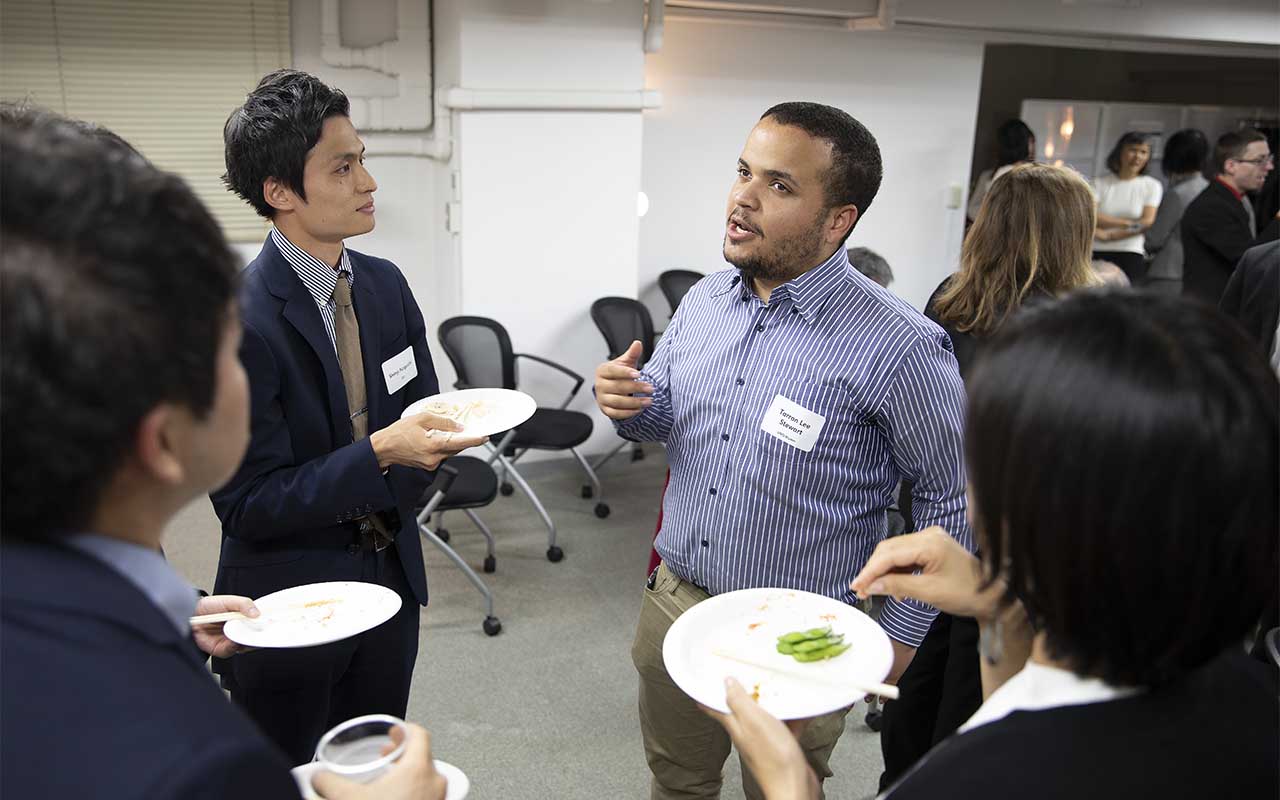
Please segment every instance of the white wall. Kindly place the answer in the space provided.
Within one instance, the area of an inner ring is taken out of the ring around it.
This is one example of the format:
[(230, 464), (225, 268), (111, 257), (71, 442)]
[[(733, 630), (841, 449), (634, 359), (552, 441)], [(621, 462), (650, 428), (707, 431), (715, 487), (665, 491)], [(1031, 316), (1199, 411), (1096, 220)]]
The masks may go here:
[(652, 204), (640, 227), (640, 282), (660, 328), (667, 315), (665, 304), (653, 297), (652, 284), (665, 269), (688, 268), (709, 272), (725, 267), (721, 254), (726, 202), (738, 155), (750, 129), (767, 107), (786, 100), (811, 100), (844, 108), (878, 137), (886, 173), (879, 193), (849, 241), (878, 251), (890, 262), (897, 279), (892, 289), (919, 308), (958, 259), (964, 211), (945, 207), (948, 185), (967, 185), (983, 51), (978, 42), (948, 42), (893, 33), (851, 32), (694, 22), (668, 22), (662, 52), (647, 57), (647, 86), (663, 92), (663, 109), (645, 113), (642, 185)]

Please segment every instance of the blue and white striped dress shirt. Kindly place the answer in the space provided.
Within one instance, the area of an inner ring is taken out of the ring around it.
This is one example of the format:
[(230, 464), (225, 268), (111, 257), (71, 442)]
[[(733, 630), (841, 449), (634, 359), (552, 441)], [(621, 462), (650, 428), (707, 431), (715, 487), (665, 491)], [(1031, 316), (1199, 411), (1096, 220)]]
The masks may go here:
[[(673, 573), (716, 594), (745, 588), (777, 586), (811, 591), (852, 604), (857, 601), (848, 586), (887, 532), (887, 512), (900, 479), (914, 481), (912, 513), (918, 529), (939, 524), (971, 551), (974, 545), (967, 522), (962, 440), (965, 393), (948, 337), (938, 326), (852, 268), (842, 247), (826, 262), (774, 290), (767, 306), (744, 283), (737, 268), (716, 272), (690, 289), (642, 373), (655, 388), (652, 406), (616, 427), (626, 439), (666, 442), (671, 475), (656, 549)], [(761, 430), (765, 412), (778, 394), (826, 419), (811, 452), (805, 452)], [(889, 600), (880, 621), (888, 634), (907, 645), (919, 645), (937, 611), (921, 603)]]
[[(273, 227), (270, 234), (277, 247), (311, 294), (321, 314), (327, 334), (337, 353), (336, 346), (335, 314), (336, 306), (334, 291), (338, 278), (338, 271), (295, 245), (283, 234)], [(345, 273), (349, 286), (354, 287), (354, 271), (344, 246), (339, 261), (339, 270)]]

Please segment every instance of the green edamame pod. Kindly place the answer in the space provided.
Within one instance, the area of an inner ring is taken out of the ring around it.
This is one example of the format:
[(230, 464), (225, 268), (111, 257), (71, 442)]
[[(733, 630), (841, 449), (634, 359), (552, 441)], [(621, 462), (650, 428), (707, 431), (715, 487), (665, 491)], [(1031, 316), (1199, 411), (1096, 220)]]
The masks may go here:
[(792, 655), (794, 652), (794, 645), (780, 641), (777, 645), (777, 652), (786, 655)]
[(779, 642), (794, 644), (814, 637), (808, 636), (806, 632), (791, 632), (778, 637)]
[(814, 639), (828, 636), (831, 632), (831, 626), (830, 625), (824, 627), (811, 629), (805, 632), (807, 639)]
[(832, 643), (826, 637), (804, 641), (793, 645), (795, 653), (806, 653), (819, 651), (829, 647)]

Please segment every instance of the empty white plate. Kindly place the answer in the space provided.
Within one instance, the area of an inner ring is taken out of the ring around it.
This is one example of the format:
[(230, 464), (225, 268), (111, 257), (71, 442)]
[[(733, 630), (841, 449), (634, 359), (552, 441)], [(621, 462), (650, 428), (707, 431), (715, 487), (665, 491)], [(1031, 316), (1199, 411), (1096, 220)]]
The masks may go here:
[[(663, 659), (670, 677), (686, 694), (703, 705), (726, 713), (724, 678), (733, 676), (768, 712), (781, 719), (804, 719), (828, 713), (853, 704), (865, 694), (856, 684), (879, 683), (889, 674), (893, 659), (892, 645), (881, 627), (864, 613), (835, 599), (799, 590), (772, 588), (759, 588), (723, 593), (698, 604), (679, 617), (669, 629), (663, 644)], [(783, 634), (829, 626), (852, 647), (834, 659), (803, 664), (776, 651), (777, 639)]]
[[(435, 760), (434, 764), (437, 772), (447, 780), (447, 787), (445, 800), (464, 800), (469, 793), (470, 782), (467, 776), (458, 768), (446, 762)], [(316, 773), (323, 770), (323, 764), (312, 762), (293, 768), (292, 773), (304, 800), (321, 800), (320, 796), (311, 785), (311, 777)]]
[(531, 396), (514, 390), (487, 388), (475, 388), (444, 393), (421, 399), (407, 407), (402, 414), (402, 418), (426, 412), (437, 414), (459, 421), (465, 427), (461, 433), (467, 436), (488, 436), (514, 428), (529, 419), (537, 409), (537, 403)]
[(282, 590), (254, 600), (262, 616), (252, 619), (233, 619), (224, 625), (224, 634), (233, 641), (246, 646), (262, 648), (291, 648), (306, 647), (338, 641), (376, 627), (396, 614), (402, 603), (400, 596), (392, 590), (376, 584), (349, 581), (310, 584)]

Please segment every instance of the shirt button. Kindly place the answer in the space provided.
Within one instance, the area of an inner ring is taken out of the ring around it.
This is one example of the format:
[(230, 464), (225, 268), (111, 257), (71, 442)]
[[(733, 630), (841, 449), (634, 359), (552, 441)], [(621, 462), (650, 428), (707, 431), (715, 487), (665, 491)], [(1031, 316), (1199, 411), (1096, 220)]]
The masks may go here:
[(717, 494), (717, 492), (716, 488), (712, 487), (709, 490), (709, 494), (713, 496)]
[(735, 380), (736, 385), (740, 386), (744, 385), (744, 379), (740, 377)]
[(728, 441), (730, 436), (726, 433), (722, 433), (721, 437), (723, 441)]
[(756, 331), (758, 332), (762, 332), (766, 329), (765, 328), (764, 324), (758, 324), (756, 327)]
[(704, 547), (709, 547), (709, 541), (705, 539), (701, 541), (701, 545)]
[(798, 309), (793, 307), (790, 312), (792, 314), (799, 314)]

